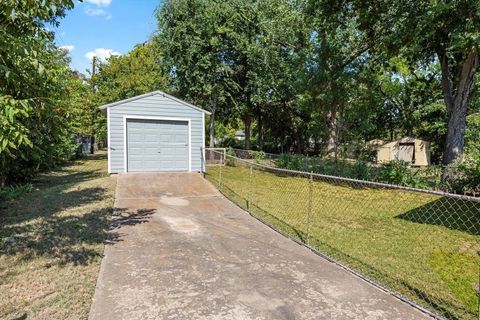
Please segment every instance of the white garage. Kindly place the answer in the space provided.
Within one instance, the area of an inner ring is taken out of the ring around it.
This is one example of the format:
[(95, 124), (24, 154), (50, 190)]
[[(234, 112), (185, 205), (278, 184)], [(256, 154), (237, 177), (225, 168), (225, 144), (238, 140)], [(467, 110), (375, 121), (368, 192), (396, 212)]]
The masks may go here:
[(108, 104), (99, 108), (107, 114), (108, 136), (108, 173), (132, 172), (185, 171), (201, 171), (203, 164), (202, 160), (203, 156), (202, 151), (205, 144), (205, 115), (210, 113), (200, 108), (160, 91), (156, 91), (128, 99)]

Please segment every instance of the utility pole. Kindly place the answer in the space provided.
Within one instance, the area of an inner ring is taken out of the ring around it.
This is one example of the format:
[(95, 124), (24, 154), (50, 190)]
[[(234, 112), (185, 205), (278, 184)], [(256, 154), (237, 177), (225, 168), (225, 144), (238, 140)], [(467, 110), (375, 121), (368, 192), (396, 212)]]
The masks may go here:
[[(95, 153), (95, 139), (94, 126), (96, 117), (96, 113), (97, 109), (93, 110), (91, 127), (92, 131), (91, 130), (90, 143), (90, 153), (93, 154)], [(91, 77), (93, 78), (96, 72), (96, 56), (93, 56), (92, 61), (92, 72)], [(95, 93), (95, 87), (93, 84), (92, 89), (93, 93)]]
[(93, 56), (92, 61), (92, 76), (93, 78), (93, 74), (94, 76), (96, 72), (96, 56)]

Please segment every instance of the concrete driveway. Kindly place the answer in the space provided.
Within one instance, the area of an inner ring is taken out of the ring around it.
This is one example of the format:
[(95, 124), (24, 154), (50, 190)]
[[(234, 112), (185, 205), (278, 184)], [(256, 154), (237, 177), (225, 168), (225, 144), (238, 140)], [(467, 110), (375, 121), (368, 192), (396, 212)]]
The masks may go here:
[(119, 213), (103, 259), (89, 319), (318, 319), (431, 319), (415, 309), (358, 278), (272, 230), (247, 214), (220, 194), (211, 184), (196, 173), (130, 173), (119, 175), (115, 203)]

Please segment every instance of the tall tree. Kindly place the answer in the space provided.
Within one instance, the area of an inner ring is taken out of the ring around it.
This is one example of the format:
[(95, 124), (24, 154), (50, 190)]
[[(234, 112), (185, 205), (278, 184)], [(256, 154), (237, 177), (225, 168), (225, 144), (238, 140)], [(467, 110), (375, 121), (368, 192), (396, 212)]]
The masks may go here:
[(372, 48), (371, 52), (375, 55), (392, 56), (400, 55), (411, 62), (438, 60), (441, 67), (441, 77), (443, 98), (448, 114), (447, 130), (443, 160), (445, 166), (463, 159), (466, 118), (469, 101), (474, 91), (474, 83), (479, 63), (480, 31), (480, 2), (476, 0), (432, 1), (403, 0), (394, 2), (385, 0), (366, 1), (362, 0), (345, 1), (345, 3), (354, 9), (359, 19), (359, 30), (364, 33)]
[(97, 70), (96, 74), (92, 76), (91, 82), (91, 86), (95, 87), (96, 92), (95, 97), (97, 104), (107, 103), (124, 99), (156, 90), (164, 90), (168, 89), (168, 77), (162, 68), (162, 60), (161, 53), (158, 47), (158, 43), (152, 39), (152, 40), (142, 44), (136, 45), (131, 51), (124, 55), (112, 56), (105, 62), (99, 64)]
[(358, 22), (351, 7), (340, 2), (327, 1), (309, 1), (305, 11), (311, 26), (311, 32), (310, 36), (311, 48), (309, 56), (310, 63), (307, 70), (309, 76), (308, 83), (311, 103), (320, 109), (325, 121), (328, 133), (327, 154), (336, 158), (338, 154), (338, 149), (341, 139), (341, 135), (348, 126), (343, 121), (344, 114), (351, 105), (352, 95), (355, 91), (355, 81), (360, 64), (365, 62), (367, 47), (357, 29)]
[(64, 16), (66, 10), (73, 8), (73, 0), (56, 1), (25, 1), (5, 0), (0, 6), (0, 174), (0, 186), (7, 178), (11, 181), (27, 177), (41, 168), (47, 166), (55, 165), (59, 159), (64, 159), (71, 152), (72, 142), (66, 119), (69, 114), (69, 94), (65, 81), (69, 76), (68, 59), (53, 43), (53, 33), (47, 30), (46, 25), (58, 25), (58, 19)]
[[(286, 112), (295, 99), (294, 91), (296, 71), (299, 65), (299, 51), (305, 41), (306, 33), (303, 29), (303, 21), (298, 3), (280, 0), (270, 1), (263, 0), (257, 1), (249, 1), (231, 0), (226, 2), (231, 7), (232, 14), (228, 22), (230, 26), (229, 31), (226, 35), (228, 50), (231, 54), (232, 79), (235, 83), (232, 94), (235, 100), (235, 114), (242, 120), (245, 131), (245, 149), (251, 149), (252, 128), (256, 125), (259, 147), (263, 148), (266, 125), (278, 126), (278, 122), (268, 120), (273, 118), (273, 114), (283, 107)], [(288, 115), (282, 120), (287, 121)]]
[(158, 42), (164, 56), (165, 67), (172, 78), (173, 90), (180, 96), (185, 99), (204, 107), (211, 112), (209, 128), (210, 146), (214, 147), (215, 122), (217, 116), (221, 117), (234, 103), (230, 93), (235, 85), (231, 78), (232, 70), (232, 62), (231, 53), (226, 42), (226, 34), (232, 31), (229, 24), (229, 20), (233, 13), (228, 2), (201, 0), (166, 0), (157, 11), (159, 29)]

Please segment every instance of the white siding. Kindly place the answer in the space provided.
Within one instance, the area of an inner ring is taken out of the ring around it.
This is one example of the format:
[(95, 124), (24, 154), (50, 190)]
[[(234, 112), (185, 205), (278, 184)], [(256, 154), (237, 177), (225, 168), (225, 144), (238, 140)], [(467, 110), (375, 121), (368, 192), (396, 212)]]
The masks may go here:
[(109, 107), (107, 111), (109, 114), (109, 157), (110, 172), (115, 173), (124, 172), (124, 116), (157, 117), (191, 119), (191, 167), (192, 171), (201, 171), (201, 149), (204, 143), (203, 112), (169, 98), (160, 93)]

